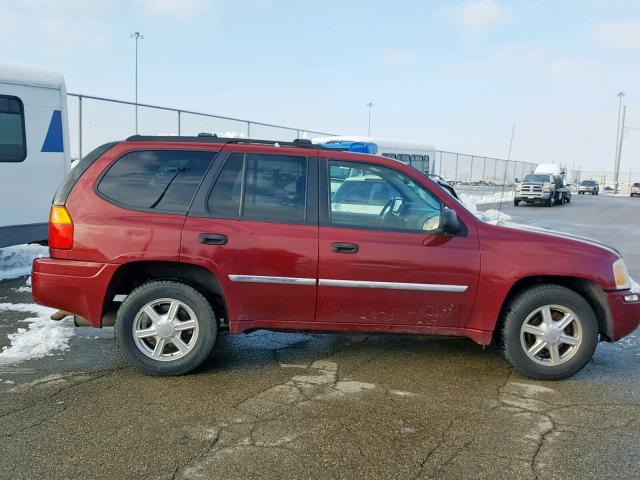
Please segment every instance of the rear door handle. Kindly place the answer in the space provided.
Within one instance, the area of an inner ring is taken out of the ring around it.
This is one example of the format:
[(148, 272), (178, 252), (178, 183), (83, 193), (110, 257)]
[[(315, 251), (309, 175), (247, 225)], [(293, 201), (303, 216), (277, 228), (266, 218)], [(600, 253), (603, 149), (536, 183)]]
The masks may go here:
[(228, 243), (228, 238), (226, 235), (218, 234), (205, 233), (201, 233), (198, 237), (199, 242), (206, 245), (224, 245)]
[(354, 254), (359, 251), (359, 245), (354, 243), (340, 242), (336, 242), (331, 244), (331, 250), (336, 253)]

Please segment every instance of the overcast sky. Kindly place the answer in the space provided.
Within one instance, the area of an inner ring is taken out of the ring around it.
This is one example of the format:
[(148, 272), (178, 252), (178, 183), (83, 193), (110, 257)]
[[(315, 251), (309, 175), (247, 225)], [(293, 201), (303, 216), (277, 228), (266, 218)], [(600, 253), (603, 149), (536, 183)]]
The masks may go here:
[[(69, 91), (132, 100), (134, 92), (134, 44), (129, 33), (138, 30), (145, 34), (140, 47), (140, 101), (317, 130), (351, 134), (367, 134), (367, 102), (374, 102), (372, 129), (373, 135), (432, 143), (440, 149), (502, 157), (506, 157), (512, 123), (517, 123), (512, 158), (533, 162), (554, 161), (593, 170), (613, 170), (618, 103), (617, 92), (624, 89), (628, 106), (627, 125), (640, 126), (640, 0), (599, 0), (533, 1), (479, 0), (452, 2), (418, 1), (370, 1), (184, 0), (90, 1), (0, 0), (0, 43), (4, 60), (50, 67), (64, 73)], [(629, 130), (624, 147), (623, 170), (640, 171), (640, 130)]]

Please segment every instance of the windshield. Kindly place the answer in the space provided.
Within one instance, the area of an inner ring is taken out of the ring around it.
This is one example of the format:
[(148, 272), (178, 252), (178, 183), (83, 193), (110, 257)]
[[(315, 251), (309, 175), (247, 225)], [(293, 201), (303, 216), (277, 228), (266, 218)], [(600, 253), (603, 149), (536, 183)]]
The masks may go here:
[(584, 181), (580, 183), (582, 184), (580, 185), (587, 186), (593, 186), (595, 185), (595, 181)]
[(548, 175), (526, 175), (523, 181), (524, 182), (530, 182), (541, 183), (550, 182), (550, 176)]

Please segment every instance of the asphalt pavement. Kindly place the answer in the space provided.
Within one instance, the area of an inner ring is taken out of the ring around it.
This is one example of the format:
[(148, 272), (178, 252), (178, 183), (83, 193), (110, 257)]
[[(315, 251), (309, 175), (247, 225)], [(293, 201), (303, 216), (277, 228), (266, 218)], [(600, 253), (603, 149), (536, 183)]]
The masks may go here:
[[(600, 343), (592, 362), (580, 374), (561, 382), (535, 382), (515, 373), (494, 347), (483, 348), (468, 340), (391, 335), (316, 335), (257, 332), (247, 335), (221, 337), (206, 364), (191, 375), (169, 378), (147, 377), (120, 360), (111, 329), (97, 330), (78, 328), (68, 351), (36, 360), (0, 365), (0, 478), (110, 478), (191, 479), (217, 478), (318, 479), (433, 478), (542, 479), (639, 478), (640, 438), (640, 339), (637, 332), (617, 344)], [(517, 221), (596, 238), (611, 244), (623, 252), (632, 275), (640, 279), (640, 198), (575, 196), (570, 205), (552, 207), (503, 205), (503, 210)], [(17, 291), (24, 279), (0, 282), (0, 302), (31, 303), (30, 293)], [(18, 329), (26, 313), (0, 312), (0, 347), (7, 344), (6, 335)]]

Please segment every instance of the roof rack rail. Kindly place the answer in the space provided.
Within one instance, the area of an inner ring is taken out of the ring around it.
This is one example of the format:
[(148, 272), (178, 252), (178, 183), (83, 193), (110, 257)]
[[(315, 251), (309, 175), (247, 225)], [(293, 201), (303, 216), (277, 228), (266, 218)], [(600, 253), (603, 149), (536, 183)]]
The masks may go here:
[(169, 142), (202, 143), (240, 144), (250, 144), (271, 145), (286, 146), (300, 148), (325, 149), (323, 145), (314, 144), (308, 139), (295, 139), (292, 141), (285, 141), (254, 139), (241, 138), (219, 137), (214, 134), (200, 134), (197, 136), (164, 136), (142, 135), (134, 135), (129, 137), (124, 141), (131, 142)]

